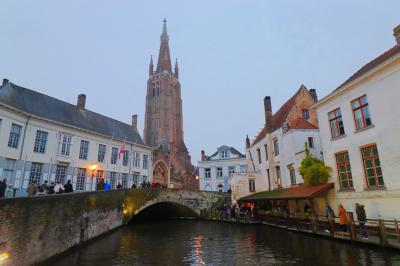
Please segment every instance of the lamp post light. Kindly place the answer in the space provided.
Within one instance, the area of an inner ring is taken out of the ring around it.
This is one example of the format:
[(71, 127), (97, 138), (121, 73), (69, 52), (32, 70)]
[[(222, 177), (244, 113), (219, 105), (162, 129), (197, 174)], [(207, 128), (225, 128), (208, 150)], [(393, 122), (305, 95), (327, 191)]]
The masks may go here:
[(90, 166), (89, 167), (90, 171), (91, 169), (91, 186), (90, 190), (93, 190), (93, 184), (97, 168), (97, 165), (95, 164)]

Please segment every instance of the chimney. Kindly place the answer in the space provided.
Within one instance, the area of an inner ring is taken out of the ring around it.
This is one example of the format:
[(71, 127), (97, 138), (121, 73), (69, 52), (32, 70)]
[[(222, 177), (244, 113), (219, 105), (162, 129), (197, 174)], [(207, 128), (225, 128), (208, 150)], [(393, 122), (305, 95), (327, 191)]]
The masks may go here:
[(132, 122), (131, 126), (136, 129), (137, 129), (137, 122), (138, 116), (139, 115), (135, 114), (133, 115), (132, 116)]
[(247, 134), (246, 139), (246, 149), (249, 149), (250, 147), (250, 140)]
[(2, 85), (4, 86), (5, 85), (9, 83), (9, 80), (7, 79), (3, 79)]
[(266, 96), (264, 99), (264, 103), (265, 119), (265, 125), (266, 133), (271, 133), (272, 131), (272, 111), (271, 102), (271, 98), (270, 96)]
[(394, 34), (393, 34), (396, 40), (397, 46), (400, 46), (400, 23), (398, 26), (393, 29)]
[(201, 152), (201, 161), (205, 161), (206, 157), (205, 152), (203, 149)]
[(309, 92), (313, 98), (315, 103), (318, 102), (318, 97), (315, 89), (310, 89)]
[(80, 94), (79, 96), (78, 94), (77, 106), (79, 110), (83, 110), (85, 109), (86, 95), (84, 94)]

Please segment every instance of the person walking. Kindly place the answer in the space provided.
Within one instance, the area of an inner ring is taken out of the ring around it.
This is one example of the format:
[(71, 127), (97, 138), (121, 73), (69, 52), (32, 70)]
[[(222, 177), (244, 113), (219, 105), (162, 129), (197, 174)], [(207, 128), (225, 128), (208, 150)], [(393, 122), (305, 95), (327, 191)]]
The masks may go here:
[(68, 179), (67, 184), (64, 185), (64, 193), (72, 193), (73, 191), (73, 187), (71, 183), (71, 180), (69, 180)]
[(122, 187), (121, 183), (118, 182), (117, 189), (122, 189)]
[(339, 220), (340, 226), (343, 232), (347, 232), (347, 211), (342, 204), (339, 204), (338, 212), (339, 214)]
[(8, 185), (8, 186), (5, 191), (4, 196), (6, 198), (12, 198), (14, 196), (14, 192), (11, 185)]
[(111, 190), (111, 187), (108, 181), (106, 181), (104, 186), (104, 190)]
[(135, 183), (133, 183), (131, 188), (134, 189), (138, 188), (137, 187)]
[(5, 196), (5, 192), (7, 187), (7, 180), (5, 179), (2, 180), (4, 181), (0, 181), (0, 198), (3, 198)]
[(55, 183), (53, 182), (51, 182), (50, 186), (48, 188), (48, 193), (49, 195), (53, 195), (55, 193), (54, 189), (55, 187)]
[(64, 193), (64, 186), (60, 183), (58, 182), (54, 188), (55, 195), (56, 194), (60, 194)]
[(362, 237), (364, 238), (362, 239), (368, 239), (368, 233), (365, 226), (366, 220), (367, 222), (366, 214), (365, 210), (364, 205), (359, 205), (361, 204), (356, 203), (356, 210), (357, 220), (359, 221), (359, 225)]
[(326, 209), (326, 218), (329, 222), (330, 220), (335, 218), (335, 215), (333, 210), (327, 202), (326, 206), (325, 211)]
[(35, 196), (37, 191), (37, 188), (36, 181), (32, 181), (34, 182), (31, 182), (27, 189), (28, 196)]

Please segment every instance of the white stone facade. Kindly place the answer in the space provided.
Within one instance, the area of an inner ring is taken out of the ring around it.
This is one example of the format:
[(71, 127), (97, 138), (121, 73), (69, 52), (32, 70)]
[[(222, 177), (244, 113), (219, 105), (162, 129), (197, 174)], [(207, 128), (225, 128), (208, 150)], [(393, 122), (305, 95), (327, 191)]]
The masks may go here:
[[(355, 203), (364, 204), (368, 218), (400, 219), (400, 212), (398, 206), (400, 199), (400, 180), (399, 175), (400, 163), (400, 109), (397, 108), (400, 82), (400, 46), (398, 45), (390, 50), (390, 56), (384, 60), (368, 71), (361, 74), (357, 74), (356, 78), (346, 83), (316, 104), (321, 136), (323, 143), (323, 150), (325, 163), (333, 168), (333, 174), (331, 182), (336, 182), (335, 191), (330, 194), (330, 203), (335, 207), (341, 202), (348, 211), (355, 211)], [(341, 134), (331, 132), (338, 125), (334, 121), (335, 126), (331, 126), (329, 114), (340, 109), (342, 130)], [(353, 109), (357, 102), (352, 105), (353, 101), (362, 97), (364, 107), (362, 112)], [(344, 170), (341, 154), (348, 154), (346, 161), (348, 167)], [(359, 120), (358, 129), (356, 123), (356, 112), (363, 114)], [(370, 146), (374, 149), (373, 156), (368, 158), (368, 150)]]
[(204, 160), (198, 162), (199, 172), (200, 190), (211, 191), (216, 191), (227, 192), (231, 187), (231, 177), (233, 173), (240, 172), (247, 172), (247, 161), (244, 155), (240, 154), (237, 150), (227, 146), (223, 146), (218, 149), (216, 153), (209, 157), (204, 156)]
[[(132, 186), (133, 182), (139, 184), (144, 180), (152, 181), (152, 149), (146, 146), (126, 141), (125, 150), (129, 153), (127, 157), (121, 156), (115, 163), (111, 163), (112, 149), (118, 149), (118, 154), (124, 144), (123, 140), (117, 139), (66, 124), (27, 114), (22, 110), (18, 110), (0, 101), (0, 179), (6, 178), (15, 190), (16, 196), (24, 196), (29, 183), (33, 180), (37, 180), (40, 184), (47, 180), (49, 184), (59, 179), (64, 184), (71, 179), (74, 190), (87, 191), (96, 190), (96, 178), (104, 178), (115, 188), (119, 182), (127, 188)], [(99, 159), (99, 145), (105, 145), (104, 160)], [(86, 141), (83, 148), (81, 150), (82, 141)], [(17, 128), (17, 134), (10, 133)], [(87, 153), (85, 144), (88, 144)], [(41, 141), (40, 136), (45, 136)], [(134, 160), (138, 154), (138, 159)]]

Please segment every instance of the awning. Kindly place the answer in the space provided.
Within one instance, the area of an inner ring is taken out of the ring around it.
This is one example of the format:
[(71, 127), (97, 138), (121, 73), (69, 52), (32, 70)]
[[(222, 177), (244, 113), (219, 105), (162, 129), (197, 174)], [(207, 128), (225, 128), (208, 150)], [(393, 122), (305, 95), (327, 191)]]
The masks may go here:
[(239, 202), (251, 202), (263, 200), (287, 200), (304, 199), (308, 199), (313, 198), (333, 188), (334, 188), (334, 183), (326, 183), (328, 184), (310, 185), (302, 185), (288, 188), (272, 190), (273, 191), (266, 191), (253, 194), (242, 198), (237, 201)]

